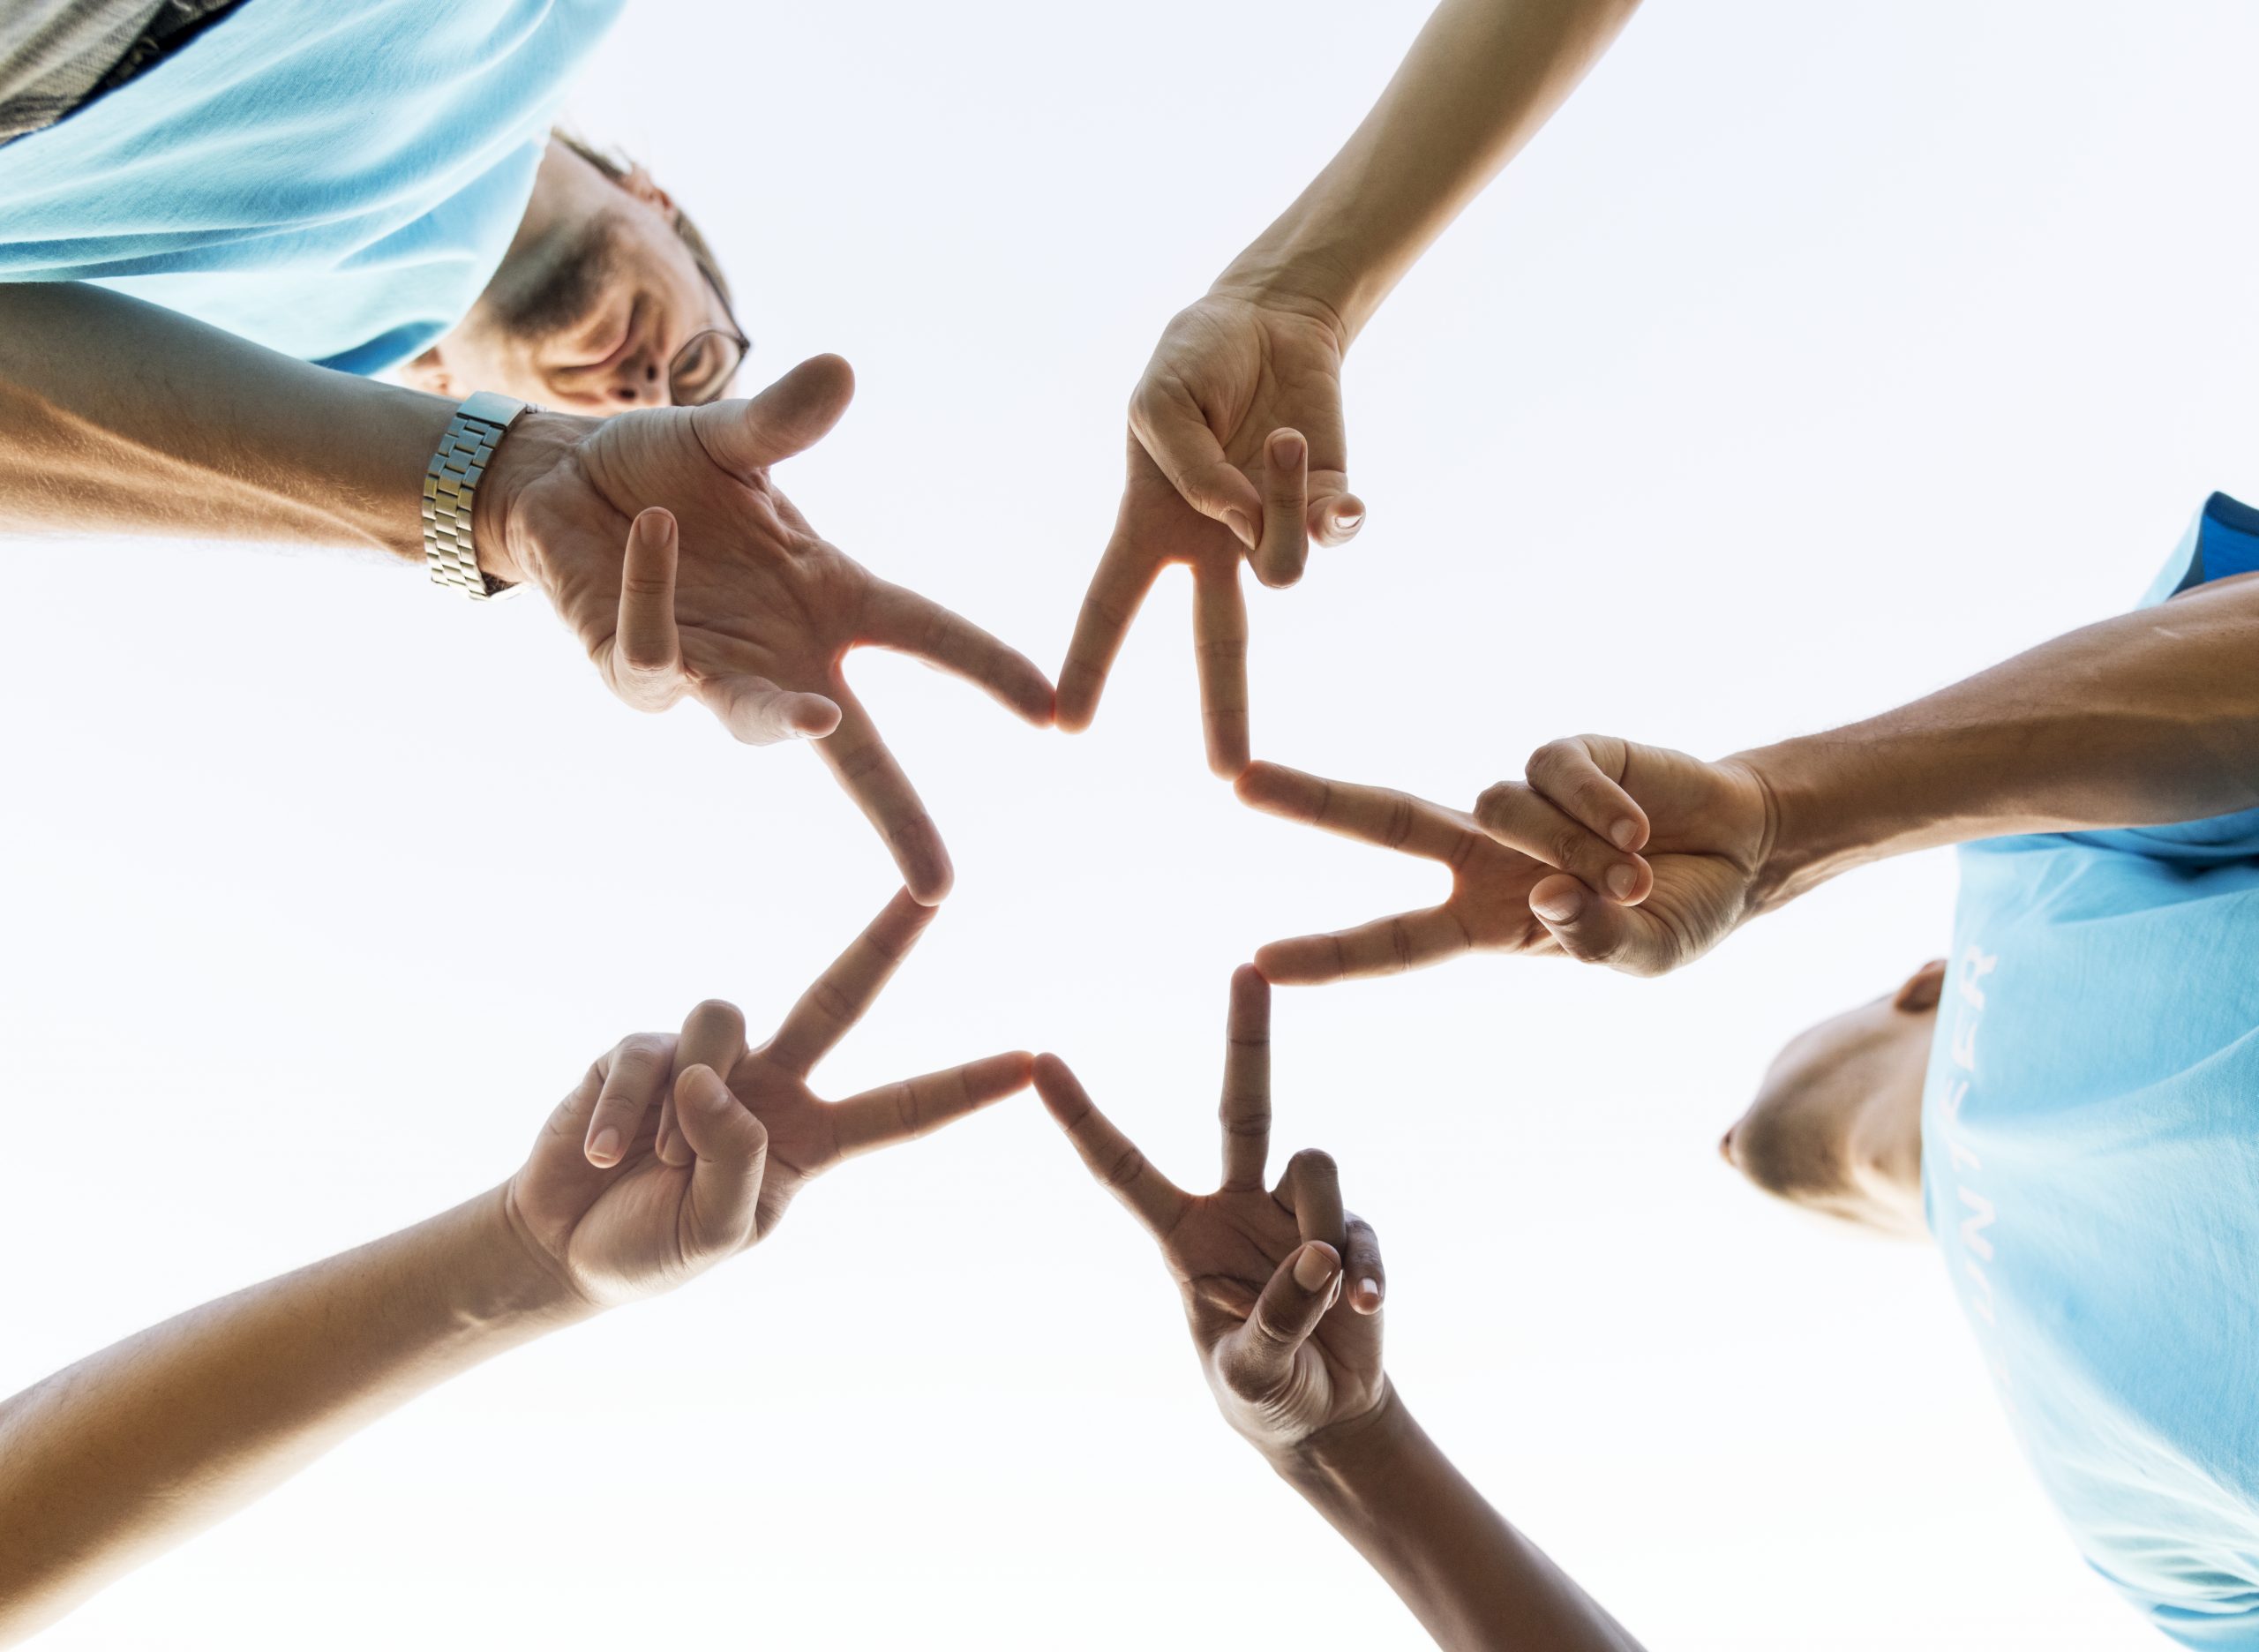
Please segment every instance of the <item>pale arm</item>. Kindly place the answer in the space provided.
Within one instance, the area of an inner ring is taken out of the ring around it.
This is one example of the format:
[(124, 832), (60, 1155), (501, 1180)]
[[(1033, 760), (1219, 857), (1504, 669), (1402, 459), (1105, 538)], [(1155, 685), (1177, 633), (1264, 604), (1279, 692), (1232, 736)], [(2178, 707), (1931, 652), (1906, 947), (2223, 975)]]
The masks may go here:
[(1143, 602), (1165, 567), (1184, 564), (1194, 578), (1194, 625), (1208, 762), (1220, 776), (1238, 776), (1252, 755), (1246, 662), (1249, 623), (1238, 572), (1243, 557), (1265, 585), (1288, 586), (1302, 576), (1310, 544), (1339, 545), (1362, 528), (1366, 507), (1351, 490), (1340, 373), (1348, 346), (1413, 262), (1550, 116), (1624, 26), (1637, 0), (1443, 0), (1364, 122), (1301, 196), (1166, 328), (1130, 399), (1125, 485), (1114, 531), (1090, 584), (1059, 678), (1058, 723), (1071, 732), (1092, 723), (1114, 661)]
[(507, 1349), (591, 1310), (514, 1235), (499, 1189), (420, 1225), (198, 1308), (89, 1356), (0, 1405), (0, 1643), (15, 1641), (58, 1618), (109, 1581), (241, 1508), (342, 1439), (410, 1398)]
[(1340, 323), (1344, 343), (1356, 335), (1404, 274), (1561, 105), (1629, 20), (1638, 0), (1443, 0), (1377, 101), (1343, 147), (1289, 207), (1233, 262), (1215, 285), (1265, 296), (1280, 293), (1323, 304)]

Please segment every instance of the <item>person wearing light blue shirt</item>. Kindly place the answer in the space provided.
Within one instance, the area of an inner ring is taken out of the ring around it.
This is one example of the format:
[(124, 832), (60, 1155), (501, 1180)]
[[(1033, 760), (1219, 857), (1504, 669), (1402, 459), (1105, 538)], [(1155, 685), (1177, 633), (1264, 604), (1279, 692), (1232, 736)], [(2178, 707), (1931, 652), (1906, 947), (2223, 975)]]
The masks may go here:
[(2024, 1452), (2087, 1561), (2164, 1633), (2195, 1648), (2259, 1648), (2259, 511), (2214, 494), (2139, 605), (1875, 719), (1708, 762), (1608, 736), (1580, 736), (1541, 747), (1522, 777), (1485, 791), (1470, 816), (1399, 794), (1256, 763), (1240, 787), (1265, 809), (1452, 864), (1455, 888), (1445, 905), (1335, 935), (1272, 942), (1256, 959), (1273, 980), (1319, 982), (1402, 968), (1431, 931), (1445, 956), (1477, 949), (1562, 957), (1650, 976), (1685, 965), (1745, 921), (1865, 861), (1927, 846), (1960, 843), (1962, 882), (1949, 956), (1922, 965), (1891, 992), (1801, 1033), (1781, 1052), (1722, 1151), (1758, 1187), (1815, 1211), (1908, 1236), (1933, 1235)]
[[(1031, 723), (1050, 723), (1054, 692), (1040, 670), (991, 635), (845, 558), (776, 491), (769, 469), (824, 435), (853, 392), (845, 363), (817, 357), (750, 402), (725, 400), (749, 345), (705, 238), (646, 171), (552, 130), (559, 104), (625, 0), (203, 0), (156, 56), (41, 124), (15, 117), (26, 77), (0, 64), (0, 532), (133, 533), (374, 547), (477, 601), (531, 586), (550, 600), (615, 695), (645, 711), (696, 698), (747, 744), (808, 740), (879, 833), (912, 892), (938, 902), (952, 876), (937, 828), (844, 680), (843, 657), (861, 643), (898, 648), (972, 680)], [(98, 42), (129, 35), (151, 8), (72, 3), (59, 22), (103, 11)], [(423, 687), (402, 695), (404, 714), (476, 724), (477, 708), (439, 708)], [(35, 104), (65, 101), (85, 73), (41, 82)]]

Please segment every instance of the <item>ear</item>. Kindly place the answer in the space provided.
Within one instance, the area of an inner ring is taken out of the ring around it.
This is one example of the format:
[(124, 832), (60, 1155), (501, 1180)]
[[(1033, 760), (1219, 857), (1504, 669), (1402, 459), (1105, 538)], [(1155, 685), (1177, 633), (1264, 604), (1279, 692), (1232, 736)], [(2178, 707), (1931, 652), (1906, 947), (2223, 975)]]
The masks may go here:
[(410, 387), (437, 395), (456, 397), (459, 394), (447, 366), (441, 344), (435, 343), (397, 369), (402, 379)]
[(1940, 1001), (1947, 966), (1945, 960), (1936, 959), (1925, 965), (1902, 985), (1893, 1000), (1893, 1008), (1905, 1013), (1925, 1013), (1935, 1010)]
[(632, 167), (617, 184), (636, 199), (670, 216), (674, 214), (676, 208), (670, 195), (657, 184), (646, 169), (639, 164)]

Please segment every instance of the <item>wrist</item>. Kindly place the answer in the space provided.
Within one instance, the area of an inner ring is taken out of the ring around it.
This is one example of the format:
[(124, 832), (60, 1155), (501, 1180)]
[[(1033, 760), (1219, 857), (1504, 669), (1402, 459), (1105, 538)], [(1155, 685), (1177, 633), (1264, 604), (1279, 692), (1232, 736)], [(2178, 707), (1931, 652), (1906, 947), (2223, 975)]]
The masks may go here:
[(1359, 299), (1359, 284), (1353, 271), (1341, 259), (1317, 252), (1273, 252), (1259, 243), (1245, 251), (1211, 283), (1210, 295), (1300, 316), (1319, 323), (1333, 335), (1338, 349), (1345, 355), (1371, 312)]
[(1273, 1471), (1308, 1495), (1341, 1492), (1384, 1472), (1425, 1439), (1392, 1383), (1385, 1378), (1375, 1404), (1359, 1415), (1327, 1424), (1291, 1445), (1265, 1451)]
[(1751, 774), (1764, 800), (1767, 824), (1751, 899), (1758, 912), (1775, 909), (1841, 873), (1891, 853), (1892, 829), (1869, 807), (1853, 781), (1860, 768), (1852, 744), (1841, 731), (1781, 741), (1722, 760)]
[(472, 541), (481, 571), (510, 584), (547, 585), (539, 546), (525, 528), (520, 503), (531, 484), (570, 461), (572, 453), (597, 420), (529, 408), (512, 423), (497, 444), (472, 500)]
[(451, 1309), (463, 1319), (494, 1331), (535, 1335), (592, 1316), (600, 1310), (573, 1280), (565, 1265), (537, 1241), (516, 1205), (514, 1183), (507, 1183), (458, 1208), (464, 1225), (459, 1265), (450, 1270)]

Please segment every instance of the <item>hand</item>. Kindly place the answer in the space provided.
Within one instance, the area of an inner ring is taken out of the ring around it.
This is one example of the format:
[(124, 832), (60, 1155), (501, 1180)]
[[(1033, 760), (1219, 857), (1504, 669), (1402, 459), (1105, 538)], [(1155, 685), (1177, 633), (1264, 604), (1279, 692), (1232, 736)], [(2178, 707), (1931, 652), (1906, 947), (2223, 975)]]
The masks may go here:
[[(1526, 767), (1527, 783), (1503, 782), (1488, 789), (1477, 802), (1476, 820), (1493, 840), (1562, 869), (1532, 885), (1527, 904), (1554, 944), (1568, 957), (1640, 975), (1660, 975), (1695, 959), (1782, 894), (1767, 867), (1778, 831), (1770, 792), (1753, 764), (1737, 757), (1707, 763), (1677, 751), (1589, 734), (1551, 742), (1535, 752)], [(1611, 900), (1617, 866), (1640, 860), (1631, 850), (1640, 850), (1653, 878)]]
[(1336, 1168), (1327, 1154), (1309, 1150), (1294, 1155), (1275, 1190), (1264, 1190), (1270, 1127), (1269, 988), (1255, 968), (1242, 966), (1233, 977), (1222, 1099), (1223, 1180), (1213, 1194), (1190, 1196), (1163, 1177), (1094, 1106), (1074, 1075), (1054, 1055), (1039, 1057), (1033, 1073), (1039, 1094), (1089, 1167), (1160, 1243), (1165, 1264), (1178, 1282), (1190, 1328), (1218, 1405), (1235, 1430), (1267, 1454), (1287, 1453), (1321, 1430), (1367, 1417), (1385, 1400), (1380, 1316), (1385, 1280), (1375, 1236), (1368, 1223), (1343, 1211)]
[(975, 683), (1038, 727), (1053, 720), (1053, 687), (1031, 662), (972, 623), (915, 593), (877, 578), (821, 538), (769, 480), (769, 467), (814, 444), (838, 420), (852, 394), (852, 372), (837, 357), (806, 361), (752, 401), (630, 412), (597, 421), (550, 415), (523, 418), (497, 449), (494, 477), (478, 495), (481, 542), (499, 546), (496, 574), (537, 583), (580, 638), (611, 688), (632, 706), (657, 712), (687, 695), (705, 703), (739, 740), (755, 745), (806, 737), (888, 842), (907, 886), (927, 905), (940, 901), (952, 881), (949, 857), (918, 796), (847, 685), (841, 662), (851, 648), (868, 644), (902, 650)]
[(843, 1159), (921, 1136), (1027, 1085), (1032, 1060), (1025, 1051), (1003, 1054), (827, 1103), (809, 1090), (807, 1076), (870, 1005), (934, 913), (902, 892), (801, 998), (765, 1045), (749, 1049), (740, 1011), (717, 1000), (698, 1005), (678, 1035), (634, 1034), (601, 1058), (556, 1111), (507, 1193), (512, 1218), (537, 1254), (579, 1295), (597, 1307), (666, 1290), (767, 1236), (800, 1187)]
[(1195, 583), (1195, 627), (1210, 767), (1227, 778), (1246, 766), (1249, 752), (1245, 669), (1246, 618), (1236, 568), (1245, 554), (1265, 583), (1282, 587), (1300, 579), (1311, 538), (1327, 545), (1346, 540), (1362, 525), (1363, 505), (1346, 490), (1347, 455), (1338, 381), (1347, 329), (1324, 304), (1212, 292), (1171, 320), (1131, 401), (1127, 480), (1115, 528), (1088, 591), (1060, 679), (1059, 725), (1077, 732), (1092, 722), (1107, 674), (1138, 609), (1161, 570), (1174, 562), (1190, 566)]

